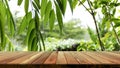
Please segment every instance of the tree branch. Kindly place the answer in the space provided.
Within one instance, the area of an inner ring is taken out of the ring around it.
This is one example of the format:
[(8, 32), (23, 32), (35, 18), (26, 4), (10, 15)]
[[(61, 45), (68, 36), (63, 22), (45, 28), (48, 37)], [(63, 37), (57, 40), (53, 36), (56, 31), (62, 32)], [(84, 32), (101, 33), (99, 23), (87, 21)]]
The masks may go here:
[(86, 9), (88, 8), (81, 2), (83, 1), (77, 0), (81, 3), (79, 4), (83, 4), (82, 5), (91, 15), (92, 13), (88, 10), (90, 9)]
[(93, 18), (95, 24), (97, 35), (101, 49), (103, 52), (105, 49), (101, 40), (100, 37), (99, 31), (96, 19), (94, 13), (93, 9), (92, 8), (89, 0), (87, 0), (89, 6), (91, 11), (91, 14)]

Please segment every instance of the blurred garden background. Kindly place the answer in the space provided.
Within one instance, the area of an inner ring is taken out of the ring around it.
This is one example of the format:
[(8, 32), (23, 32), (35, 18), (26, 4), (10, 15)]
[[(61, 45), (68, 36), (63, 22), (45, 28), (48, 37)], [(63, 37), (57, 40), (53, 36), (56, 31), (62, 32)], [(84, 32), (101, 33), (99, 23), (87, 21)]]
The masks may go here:
[(120, 39), (119, 41), (120, 35), (120, 1), (118, 0), (67, 0), (0, 0), (0, 51), (119, 51), (120, 49)]

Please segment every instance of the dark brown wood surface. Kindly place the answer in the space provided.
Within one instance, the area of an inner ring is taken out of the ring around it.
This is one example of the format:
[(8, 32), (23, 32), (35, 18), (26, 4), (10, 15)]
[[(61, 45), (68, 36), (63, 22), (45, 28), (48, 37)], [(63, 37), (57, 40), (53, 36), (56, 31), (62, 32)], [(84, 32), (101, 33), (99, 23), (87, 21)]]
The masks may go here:
[(54, 51), (52, 52), (0, 52), (0, 64), (120, 64), (120, 52), (85, 52), (69, 51)]

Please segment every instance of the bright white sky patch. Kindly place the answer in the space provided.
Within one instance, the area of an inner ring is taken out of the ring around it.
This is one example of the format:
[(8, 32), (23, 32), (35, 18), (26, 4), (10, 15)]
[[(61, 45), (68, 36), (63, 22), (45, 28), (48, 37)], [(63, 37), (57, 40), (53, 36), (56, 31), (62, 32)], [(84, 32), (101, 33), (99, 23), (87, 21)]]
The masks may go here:
[(87, 27), (88, 26), (94, 29), (94, 24), (92, 16), (89, 14), (83, 6), (77, 6), (74, 10), (73, 14), (72, 15), (71, 10), (68, 4), (67, 8), (64, 20), (65, 22), (70, 20), (73, 19), (80, 19), (81, 23), (83, 26), (83, 27)]

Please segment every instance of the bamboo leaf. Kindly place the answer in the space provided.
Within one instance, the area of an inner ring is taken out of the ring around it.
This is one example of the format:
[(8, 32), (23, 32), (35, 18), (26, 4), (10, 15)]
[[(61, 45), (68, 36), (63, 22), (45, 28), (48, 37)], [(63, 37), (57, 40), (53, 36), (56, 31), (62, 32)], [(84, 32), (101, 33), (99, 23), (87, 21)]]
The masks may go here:
[(64, 16), (66, 10), (67, 4), (67, 0), (61, 0), (62, 2), (63, 8), (62, 12)]
[[(38, 41), (40, 42), (40, 38), (43, 45), (43, 49), (45, 50), (45, 46), (43, 37), (41, 31), (39, 29), (39, 18), (37, 12), (35, 10), (35, 26), (37, 34)], [(39, 46), (41, 47), (41, 45)], [(39, 49), (41, 50), (41, 48)], [(39, 44), (40, 44), (40, 43), (39, 42)]]
[(38, 13), (39, 11), (39, 9), (37, 5), (33, 2), (32, 1), (33, 6)]
[(68, 0), (72, 13), (73, 13), (73, 3), (72, 5), (73, 1), (74, 0)]
[(4, 3), (0, 1), (0, 17), (1, 23), (4, 23), (5, 25), (6, 19), (6, 8)]
[(30, 12), (26, 14), (23, 19), (19, 28), (18, 33), (19, 34), (23, 32), (28, 25), (30, 21), (32, 18), (32, 13)]
[(73, 10), (75, 8), (78, 3), (78, 0), (73, 0)]
[(34, 0), (34, 1), (39, 9), (40, 9), (40, 0)]
[(1, 34), (0, 40), (1, 38), (1, 43), (0, 50), (2, 50), (4, 45), (3, 43), (4, 41), (4, 30), (3, 25), (1, 19), (0, 21), (0, 36)]
[(49, 18), (50, 12), (52, 8), (52, 4), (51, 1), (49, 1), (46, 8), (45, 16), (44, 20), (44, 24), (46, 24)]
[(1, 37), (0, 35), (1, 40), (0, 38), (1, 43), (0, 50), (4, 50), (6, 40), (5, 42), (5, 32), (4, 31), (5, 27), (4, 27), (6, 20), (6, 9), (5, 5), (1, 0), (0, 2), (0, 33)]
[(7, 14), (7, 21), (8, 19), (7, 23), (8, 21), (8, 26), (10, 30), (11, 34), (11, 36), (13, 36), (15, 32), (15, 22), (13, 18), (12, 14), (10, 10), (9, 5), (7, 1), (8, 0), (5, 0), (7, 7), (7, 12), (6, 10)]
[(11, 19), (11, 16), (8, 10), (7, 12), (7, 19), (8, 23), (7, 21), (8, 27), (9, 31), (10, 29), (11, 35), (12, 37), (14, 34), (14, 25)]
[(53, 30), (55, 19), (55, 14), (54, 10), (51, 10), (50, 16), (49, 19), (49, 25), (51, 32)]
[(45, 49), (45, 45), (43, 37), (41, 31), (39, 31), (40, 36), (43, 46), (44, 51)]
[(45, 13), (45, 11), (47, 4), (47, 0), (42, 0), (41, 5), (41, 15), (42, 19)]
[(9, 40), (8, 47), (9, 48), (8, 51), (14, 51), (14, 46)]
[(32, 42), (32, 45), (31, 50), (33, 51), (37, 51), (38, 49), (37, 41), (38, 43), (37, 37), (35, 37)]
[(60, 31), (62, 34), (63, 24), (62, 14), (59, 7), (57, 3), (55, 2), (56, 7), (56, 11), (58, 23), (59, 25)]
[(32, 49), (32, 42), (36, 35), (36, 30), (34, 29), (32, 29), (32, 32), (31, 30), (28, 42), (28, 50), (31, 51)]
[(57, 3), (59, 7), (62, 12), (63, 16), (65, 13), (67, 4), (67, 0), (56, 0)]
[(29, 0), (25, 0), (24, 9), (26, 14), (27, 12), (28, 14), (29, 4)]
[(39, 17), (37, 13), (37, 11), (35, 11), (35, 25), (36, 31), (39, 31)]
[(26, 42), (28, 46), (28, 42), (31, 31), (35, 28), (35, 24), (34, 19), (31, 19), (31, 20), (28, 27), (27, 34), (25, 40), (25, 44)]
[(39, 47), (40, 51), (42, 50), (40, 40), (41, 42), (40, 38), (41, 40), (39, 32), (40, 31), (39, 26), (39, 17), (37, 11), (35, 11), (35, 25), (36, 35), (39, 43)]
[(18, 5), (21, 5), (23, 1), (24, 0), (18, 0)]

